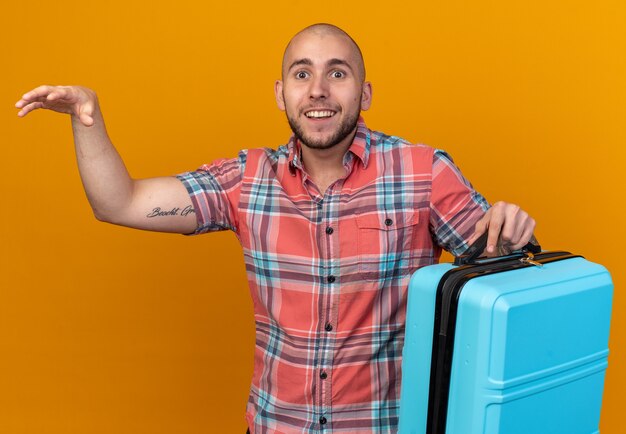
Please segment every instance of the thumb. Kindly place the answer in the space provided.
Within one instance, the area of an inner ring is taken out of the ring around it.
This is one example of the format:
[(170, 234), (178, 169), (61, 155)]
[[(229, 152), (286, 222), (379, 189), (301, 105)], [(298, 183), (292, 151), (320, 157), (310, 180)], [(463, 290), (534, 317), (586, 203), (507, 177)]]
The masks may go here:
[(93, 126), (94, 122), (93, 115), (93, 103), (88, 102), (78, 108), (78, 117), (82, 124), (88, 127)]
[(93, 126), (94, 122), (93, 118), (91, 116), (84, 113), (82, 114), (80, 114), (79, 118), (81, 122), (83, 125), (88, 127)]

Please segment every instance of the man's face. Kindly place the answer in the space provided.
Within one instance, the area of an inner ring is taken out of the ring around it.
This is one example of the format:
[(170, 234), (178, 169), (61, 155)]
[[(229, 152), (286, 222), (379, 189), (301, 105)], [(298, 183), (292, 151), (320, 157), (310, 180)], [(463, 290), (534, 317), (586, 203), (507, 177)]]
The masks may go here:
[(275, 89), (277, 102), (280, 109), (285, 111), (290, 125), (294, 133), (303, 144), (313, 149), (327, 149), (352, 139), (357, 124), (361, 109), (366, 110), (370, 107), (371, 87), (369, 83), (363, 83), (362, 61), (354, 44), (346, 37), (339, 34), (306, 32), (298, 35), (292, 40), (285, 54), (283, 65), (283, 81), (277, 81)]

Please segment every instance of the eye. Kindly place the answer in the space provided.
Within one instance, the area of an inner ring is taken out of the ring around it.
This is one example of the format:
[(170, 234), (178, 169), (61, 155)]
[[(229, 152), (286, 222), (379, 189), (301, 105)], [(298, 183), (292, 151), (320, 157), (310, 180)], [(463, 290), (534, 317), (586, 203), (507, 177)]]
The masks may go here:
[(338, 71), (333, 71), (331, 74), (332, 78), (343, 78), (347, 75), (342, 71), (336, 70)]
[(304, 79), (308, 77), (308, 73), (304, 71), (300, 71), (296, 73), (295, 77), (298, 79)]

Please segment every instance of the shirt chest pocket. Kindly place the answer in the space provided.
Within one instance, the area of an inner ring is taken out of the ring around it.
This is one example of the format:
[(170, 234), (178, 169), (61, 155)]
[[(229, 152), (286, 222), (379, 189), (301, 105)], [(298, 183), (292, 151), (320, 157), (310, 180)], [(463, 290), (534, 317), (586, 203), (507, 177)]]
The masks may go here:
[(408, 212), (388, 211), (368, 214), (358, 215), (356, 219), (357, 223), (357, 249), (359, 265), (358, 269), (362, 279), (373, 281), (399, 277), (411, 271), (411, 265), (412, 252), (416, 244), (414, 238), (417, 234), (416, 228), (419, 222), (419, 214), (412, 211)]

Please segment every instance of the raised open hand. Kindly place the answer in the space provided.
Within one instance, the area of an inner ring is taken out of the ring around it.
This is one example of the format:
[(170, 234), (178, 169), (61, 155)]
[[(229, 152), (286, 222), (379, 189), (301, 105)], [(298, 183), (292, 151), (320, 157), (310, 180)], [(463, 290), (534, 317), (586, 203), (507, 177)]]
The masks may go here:
[(84, 87), (76, 86), (54, 86), (42, 85), (24, 94), (20, 100), (14, 106), (20, 109), (18, 116), (22, 117), (26, 115), (30, 112), (37, 109), (46, 109), (62, 113), (66, 113), (78, 118), (83, 125), (91, 127), (94, 123), (94, 113), (98, 104), (97, 97), (94, 91)]

